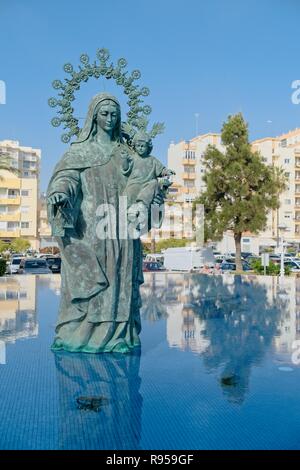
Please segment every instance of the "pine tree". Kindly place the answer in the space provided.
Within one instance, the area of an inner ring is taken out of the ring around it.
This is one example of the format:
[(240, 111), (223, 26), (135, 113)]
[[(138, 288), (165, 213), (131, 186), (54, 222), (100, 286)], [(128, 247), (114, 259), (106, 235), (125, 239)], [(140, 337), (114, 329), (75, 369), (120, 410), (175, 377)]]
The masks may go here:
[(282, 169), (264, 164), (260, 153), (252, 151), (248, 134), (248, 126), (241, 113), (229, 117), (223, 125), (221, 137), (225, 149), (225, 153), (220, 152), (215, 146), (209, 145), (204, 155), (204, 163), (206, 170), (203, 180), (206, 184), (206, 189), (194, 203), (200, 203), (204, 205), (205, 221), (205, 239), (221, 240), (225, 231), (229, 229), (233, 231), (236, 249), (236, 270), (242, 270), (241, 251), (241, 241), (242, 233), (246, 231), (257, 233), (265, 229), (269, 210), (279, 208), (279, 196), (286, 186), (286, 179)]

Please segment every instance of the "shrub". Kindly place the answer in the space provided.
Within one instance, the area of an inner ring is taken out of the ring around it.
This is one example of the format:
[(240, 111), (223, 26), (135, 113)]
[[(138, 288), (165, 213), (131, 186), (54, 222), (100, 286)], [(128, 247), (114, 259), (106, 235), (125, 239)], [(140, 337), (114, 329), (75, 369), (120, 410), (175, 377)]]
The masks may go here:
[(5, 259), (1, 258), (0, 259), (0, 276), (3, 276), (5, 274), (6, 268), (6, 263)]
[[(280, 273), (280, 265), (272, 262), (271, 260), (266, 268), (266, 274), (269, 275), (279, 275)], [(263, 274), (264, 272), (264, 268), (261, 262), (261, 260), (253, 260), (250, 264), (254, 271), (258, 274)], [(285, 269), (285, 275), (289, 275), (291, 271), (290, 272), (290, 268), (286, 266)]]

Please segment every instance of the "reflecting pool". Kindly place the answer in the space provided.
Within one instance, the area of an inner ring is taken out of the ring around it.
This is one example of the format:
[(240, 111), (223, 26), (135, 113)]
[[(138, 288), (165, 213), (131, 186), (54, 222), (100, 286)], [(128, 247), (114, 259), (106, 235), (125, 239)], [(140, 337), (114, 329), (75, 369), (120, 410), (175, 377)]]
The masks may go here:
[(142, 348), (133, 354), (88, 354), (52, 353), (50, 347), (52, 341), (60, 294), (60, 275), (14, 276), (0, 278), (0, 449), (300, 449), (300, 279), (288, 277), (281, 281), (278, 277), (219, 275), (145, 273), (145, 282), (142, 288)]

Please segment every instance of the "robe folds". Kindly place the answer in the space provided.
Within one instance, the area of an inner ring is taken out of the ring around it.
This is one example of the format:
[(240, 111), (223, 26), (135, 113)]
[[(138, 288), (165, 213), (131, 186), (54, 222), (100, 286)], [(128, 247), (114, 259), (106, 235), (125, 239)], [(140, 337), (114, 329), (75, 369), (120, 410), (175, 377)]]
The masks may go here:
[[(102, 147), (93, 142), (86, 141), (70, 147), (56, 167), (47, 189), (47, 197), (59, 192), (67, 195), (71, 203), (64, 207), (48, 204), (48, 216), (52, 226), (52, 233), (58, 241), (62, 259), (62, 283), (60, 307), (53, 350), (65, 350), (75, 352), (128, 352), (134, 347), (140, 345), (139, 335), (141, 328), (139, 309), (141, 305), (139, 286), (143, 283), (142, 260), (142, 252), (140, 239), (126, 238), (120, 235), (119, 213), (122, 209), (119, 197), (123, 195), (127, 184), (127, 178), (122, 172), (121, 153), (125, 146), (121, 143), (115, 143), (112, 152), (106, 153)], [(97, 227), (104, 213), (98, 207), (107, 203), (113, 208), (114, 216), (111, 223), (115, 224), (111, 232), (114, 236), (101, 237), (97, 236)]]

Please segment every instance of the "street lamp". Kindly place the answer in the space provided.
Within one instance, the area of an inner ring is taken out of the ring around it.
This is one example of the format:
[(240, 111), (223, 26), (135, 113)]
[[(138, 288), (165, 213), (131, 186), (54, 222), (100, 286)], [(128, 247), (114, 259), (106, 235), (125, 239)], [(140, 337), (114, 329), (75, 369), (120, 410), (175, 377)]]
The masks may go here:
[(278, 227), (279, 232), (283, 232), (281, 234), (281, 249), (280, 253), (281, 255), (280, 272), (280, 276), (281, 278), (284, 277), (285, 272), (284, 269), (284, 239), (283, 234), (287, 227), (287, 226), (283, 224), (279, 224)]

